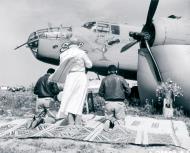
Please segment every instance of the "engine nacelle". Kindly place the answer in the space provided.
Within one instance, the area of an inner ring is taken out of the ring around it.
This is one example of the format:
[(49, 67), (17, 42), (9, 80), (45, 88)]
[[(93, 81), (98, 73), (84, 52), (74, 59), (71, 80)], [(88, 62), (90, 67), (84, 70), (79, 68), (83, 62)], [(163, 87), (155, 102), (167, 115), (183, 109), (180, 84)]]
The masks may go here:
[(181, 18), (180, 19), (174, 18), (160, 18), (153, 23), (155, 28), (155, 39), (153, 45), (153, 46), (162, 45), (174, 44), (177, 45), (177, 44), (182, 45), (190, 45), (190, 20)]
[[(190, 83), (189, 81), (190, 71), (189, 67), (190, 63), (190, 46), (188, 45), (159, 45), (161, 46), (156, 46), (151, 48), (152, 52), (160, 70), (164, 82), (165, 82), (169, 79), (173, 81), (182, 88), (183, 94), (183, 96), (179, 98), (176, 98), (175, 103), (176, 105), (181, 106), (190, 114)], [(139, 91), (141, 101), (145, 103), (146, 99), (150, 100), (154, 100), (154, 102), (157, 102), (156, 94), (156, 90), (158, 87), (159, 83), (157, 80), (154, 68), (151, 61), (150, 56), (147, 50), (148, 49), (140, 49), (139, 53), (138, 62), (138, 69), (137, 76)]]

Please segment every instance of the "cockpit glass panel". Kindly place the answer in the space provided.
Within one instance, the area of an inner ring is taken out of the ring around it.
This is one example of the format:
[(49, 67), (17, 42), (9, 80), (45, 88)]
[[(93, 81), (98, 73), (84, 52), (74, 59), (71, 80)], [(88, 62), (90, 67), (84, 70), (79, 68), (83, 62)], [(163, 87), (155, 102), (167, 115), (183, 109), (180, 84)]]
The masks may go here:
[(61, 27), (53, 27), (45, 29), (43, 29), (36, 31), (36, 36), (40, 37), (38, 38), (47, 39), (57, 39), (70, 37), (72, 33), (72, 28), (70, 27), (65, 27), (59, 26)]
[(117, 25), (111, 25), (111, 30), (112, 34), (119, 35), (120, 35), (120, 27)]
[(88, 22), (84, 24), (83, 27), (88, 29), (92, 29), (92, 27), (94, 27), (96, 23), (97, 22)]
[(102, 32), (106, 33), (110, 32), (110, 28), (109, 24), (105, 23), (98, 23), (97, 26), (97, 30), (98, 32)]

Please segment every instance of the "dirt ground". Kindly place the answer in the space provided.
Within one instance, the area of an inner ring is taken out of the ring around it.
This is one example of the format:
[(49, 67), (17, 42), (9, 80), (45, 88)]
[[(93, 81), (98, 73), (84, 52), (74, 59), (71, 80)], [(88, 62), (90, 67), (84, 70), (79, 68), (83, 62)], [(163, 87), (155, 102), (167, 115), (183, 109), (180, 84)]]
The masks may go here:
[[(140, 146), (128, 144), (111, 144), (95, 143), (80, 141), (65, 139), (52, 139), (54, 138), (48, 139), (43, 138), (37, 139), (4, 139), (0, 138), (0, 153), (127, 153), (125, 152), (132, 153), (186, 153), (187, 151), (181, 148), (173, 146)], [(0, 92), (0, 123), (2, 120), (12, 120), (25, 117), (29, 117), (33, 114), (33, 110), (35, 107), (35, 97), (29, 92), (21, 92), (17, 93), (7, 92)], [(126, 113), (137, 116), (150, 116), (156, 118), (163, 118), (159, 115), (153, 115), (149, 113), (149, 109), (142, 108), (136, 107), (128, 107)], [(190, 118), (181, 115), (174, 120), (181, 120), (185, 122), (187, 126), (190, 134)], [(97, 111), (99, 107), (102, 108), (98, 104), (96, 107)]]
[(4, 139), (0, 139), (0, 153), (127, 153), (125, 152), (134, 153), (157, 153), (162, 152), (166, 153), (167, 152), (171, 153), (182, 152), (186, 152), (186, 150), (172, 146), (140, 146), (128, 144), (110, 144), (94, 143), (78, 141), (73, 140), (59, 139), (46, 139), (42, 138), (44, 139), (7, 139), (9, 140)]
[[(0, 153), (127, 153), (125, 152), (132, 153), (187, 153), (188, 151), (182, 148), (177, 147), (173, 146), (144, 146), (129, 144), (114, 144), (89, 142), (73, 140), (69, 139), (53, 138), (36, 138), (18, 139), (14, 138), (10, 139), (0, 138)], [(8, 117), (6, 121), (11, 120), (18, 119), (18, 117), (14, 118), (13, 116), (12, 118)]]

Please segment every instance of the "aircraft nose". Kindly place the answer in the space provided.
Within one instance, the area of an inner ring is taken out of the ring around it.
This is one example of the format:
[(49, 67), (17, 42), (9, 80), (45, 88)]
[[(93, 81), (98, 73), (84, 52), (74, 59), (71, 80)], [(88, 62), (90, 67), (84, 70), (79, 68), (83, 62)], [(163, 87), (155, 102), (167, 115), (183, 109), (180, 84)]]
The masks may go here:
[(37, 52), (38, 44), (39, 37), (38, 37), (36, 32), (34, 32), (31, 34), (30, 35), (28, 39), (28, 43), (27, 43), (29, 48), (34, 52)]

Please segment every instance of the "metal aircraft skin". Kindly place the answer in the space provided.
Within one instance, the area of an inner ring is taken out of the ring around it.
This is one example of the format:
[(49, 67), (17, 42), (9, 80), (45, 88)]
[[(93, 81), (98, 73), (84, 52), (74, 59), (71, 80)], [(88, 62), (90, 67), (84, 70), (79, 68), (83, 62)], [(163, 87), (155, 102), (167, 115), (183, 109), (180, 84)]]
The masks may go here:
[[(190, 83), (189, 79), (190, 73), (190, 31), (189, 33), (190, 25), (190, 20), (172, 15), (166, 18), (160, 18), (153, 21), (153, 17), (156, 11), (159, 1), (160, 0), (151, 0), (149, 8), (146, 22), (143, 27), (137, 27), (126, 24), (120, 24), (105, 22), (103, 21), (99, 22), (95, 21), (86, 23), (80, 27), (62, 27), (62, 26), (55, 28), (50, 27), (47, 29), (43, 29), (32, 33), (26, 43), (16, 48), (16, 49), (26, 44), (30, 48), (37, 59), (44, 62), (57, 65), (59, 64), (59, 57), (61, 48), (64, 47), (65, 42), (65, 38), (72, 34), (72, 35), (77, 37), (85, 44), (81, 47), (86, 50), (93, 63), (93, 68), (90, 70), (106, 76), (106, 67), (110, 64), (114, 64), (118, 65), (120, 74), (129, 79), (133, 79), (137, 80), (139, 93), (141, 101), (142, 103), (147, 99), (157, 101), (156, 96), (156, 88), (164, 81), (170, 79), (179, 85), (183, 91), (183, 96), (175, 99), (175, 103), (184, 108), (188, 113), (190, 110)], [(138, 44), (140, 42), (140, 46), (134, 44)]]
[[(139, 46), (138, 45), (128, 50), (128, 52), (120, 53), (121, 48), (127, 43), (132, 41), (133, 39), (128, 36), (129, 31), (133, 30), (140, 31), (142, 27), (137, 27), (124, 24), (118, 24), (107, 22), (101, 21), (97, 22), (88, 22), (80, 27), (50, 27), (46, 29), (42, 29), (37, 31), (33, 33), (29, 36), (28, 42), (32, 43), (27, 43), (29, 47), (32, 51), (34, 55), (38, 60), (56, 65), (59, 65), (59, 59), (60, 51), (64, 46), (65, 43), (67, 43), (67, 37), (71, 37), (70, 36), (79, 38), (84, 44), (81, 48), (85, 50), (92, 61), (94, 65), (92, 71), (96, 71), (100, 74), (107, 75), (106, 68), (109, 64), (114, 64), (118, 65), (121, 70), (121, 72), (126, 74), (127, 78), (136, 79), (138, 51)], [(126, 73), (126, 70), (130, 72), (131, 73)]]

